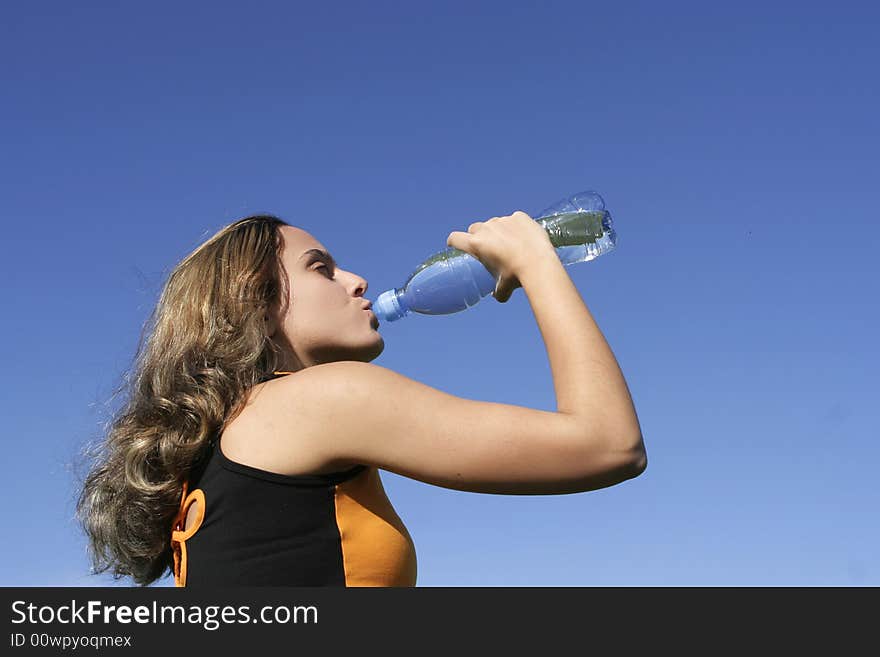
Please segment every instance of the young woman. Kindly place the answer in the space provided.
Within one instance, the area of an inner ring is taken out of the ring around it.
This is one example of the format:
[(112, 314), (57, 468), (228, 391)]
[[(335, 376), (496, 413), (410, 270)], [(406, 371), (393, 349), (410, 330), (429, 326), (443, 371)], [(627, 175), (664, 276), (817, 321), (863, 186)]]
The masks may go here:
[(171, 273), (151, 318), (147, 341), (139, 347), (126, 405), (116, 414), (79, 498), (77, 512), (88, 537), (93, 569), (147, 585), (172, 572), (177, 586), (415, 586), (417, 570), (414, 543), (383, 490), (379, 468), (437, 486), (478, 493), (538, 495), (575, 493), (611, 486), (641, 474), (647, 459), (634, 405), (618, 363), (540, 225), (522, 211), (450, 232), (447, 244), (476, 256), (498, 280), (493, 297), (504, 303), (518, 286), (526, 292), (548, 351), (557, 400), (557, 412), (455, 397), (372, 363), (385, 347), (361, 277), (339, 267), (314, 236), (271, 215), (250, 216), (227, 226), (184, 258)]

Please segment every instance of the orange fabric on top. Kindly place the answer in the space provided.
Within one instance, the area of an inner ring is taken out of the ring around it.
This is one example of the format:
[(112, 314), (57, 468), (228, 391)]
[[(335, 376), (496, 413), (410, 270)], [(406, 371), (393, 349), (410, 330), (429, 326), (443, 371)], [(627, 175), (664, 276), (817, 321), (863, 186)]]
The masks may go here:
[[(201, 525), (205, 514), (205, 495), (201, 489), (196, 489), (187, 495), (188, 482), (184, 481), (179, 512), (175, 519), (172, 531), (171, 543), (173, 554), (175, 587), (186, 587), (187, 554), (185, 541), (194, 535)], [(188, 509), (195, 500), (199, 502), (197, 509), (195, 521), (190, 529), (184, 530)]]
[(412, 587), (416, 586), (417, 564), (415, 547), (408, 531), (388, 499), (376, 467), (371, 466), (359, 475), (335, 487), (336, 522), (340, 533), (346, 587)]

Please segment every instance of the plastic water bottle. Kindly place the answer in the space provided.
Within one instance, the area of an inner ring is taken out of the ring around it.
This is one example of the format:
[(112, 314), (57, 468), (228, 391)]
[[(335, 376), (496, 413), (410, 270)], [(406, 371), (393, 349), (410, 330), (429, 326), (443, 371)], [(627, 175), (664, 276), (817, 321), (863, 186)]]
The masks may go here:
[[(402, 287), (388, 290), (380, 294), (371, 308), (380, 320), (393, 322), (412, 313), (431, 315), (449, 314), (461, 311), (475, 305), (495, 288), (496, 280), (478, 259), (454, 247), (449, 247), (431, 255), (416, 268)], [(547, 232), (563, 265), (592, 260), (615, 247), (617, 240), (611, 217), (600, 195), (593, 191), (585, 191), (563, 199), (543, 211), (533, 219), (542, 225)]]

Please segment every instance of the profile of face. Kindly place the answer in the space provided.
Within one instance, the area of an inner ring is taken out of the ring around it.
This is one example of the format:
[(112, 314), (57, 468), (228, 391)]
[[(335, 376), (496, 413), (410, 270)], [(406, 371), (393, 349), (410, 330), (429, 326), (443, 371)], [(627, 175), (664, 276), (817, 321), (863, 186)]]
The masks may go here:
[(285, 350), (285, 358), (280, 369), (294, 372), (314, 365), (342, 360), (371, 361), (380, 355), (384, 349), (384, 340), (377, 330), (379, 323), (372, 311), (363, 309), (369, 302), (363, 297), (368, 287), (367, 281), (356, 274), (337, 267), (330, 253), (310, 234), (296, 226), (279, 226), (283, 245), (281, 258), (287, 271), (289, 299), (267, 319), (269, 335)]

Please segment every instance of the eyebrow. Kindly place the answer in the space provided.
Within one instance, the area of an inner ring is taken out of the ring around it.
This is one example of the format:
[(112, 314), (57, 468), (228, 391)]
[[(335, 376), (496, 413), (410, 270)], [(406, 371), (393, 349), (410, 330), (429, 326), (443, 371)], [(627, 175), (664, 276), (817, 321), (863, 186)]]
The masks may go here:
[(337, 264), (334, 258), (327, 252), (320, 249), (313, 248), (306, 251), (301, 254), (299, 261), (309, 255), (316, 255), (321, 257), (327, 261), (331, 264), (333, 268), (337, 268)]

